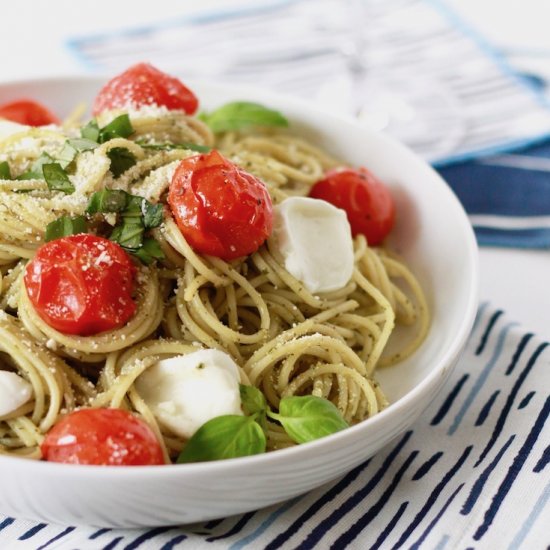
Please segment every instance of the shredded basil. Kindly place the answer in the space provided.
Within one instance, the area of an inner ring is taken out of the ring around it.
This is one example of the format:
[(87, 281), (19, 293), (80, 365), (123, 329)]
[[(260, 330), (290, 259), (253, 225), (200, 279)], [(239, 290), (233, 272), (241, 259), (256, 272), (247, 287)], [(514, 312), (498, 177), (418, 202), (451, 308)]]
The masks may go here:
[(218, 133), (237, 130), (253, 126), (285, 127), (289, 125), (288, 120), (279, 112), (268, 108), (260, 104), (251, 102), (236, 101), (228, 103), (209, 113), (201, 113), (199, 116), (210, 128), (214, 133)]
[(88, 214), (102, 213), (121, 212), (125, 209), (128, 201), (129, 194), (122, 190), (115, 190), (106, 189), (94, 193), (90, 198), (86, 212)]
[(44, 179), (43, 170), (43, 165), (45, 164), (54, 162), (54, 159), (47, 153), (42, 153), (38, 159), (34, 162), (30, 169), (23, 173), (16, 178), (19, 180)]
[(5, 180), (10, 180), (12, 179), (10, 167), (8, 162), (6, 161), (2, 161), (4, 162), (0, 162), (0, 179)]
[(43, 175), (50, 190), (63, 192), (67, 194), (72, 194), (75, 190), (75, 188), (64, 169), (56, 162), (53, 163), (43, 164), (42, 169)]
[(110, 170), (114, 177), (117, 178), (130, 168), (136, 164), (136, 156), (126, 148), (120, 147), (116, 147), (109, 150), (107, 154), (111, 162), (110, 166)]
[(76, 234), (87, 233), (88, 230), (86, 218), (83, 216), (70, 217), (65, 215), (48, 224), (46, 228), (45, 237), (46, 242), (63, 237)]
[(151, 264), (155, 260), (159, 260), (164, 258), (165, 256), (159, 243), (155, 239), (151, 238), (145, 238), (141, 247), (137, 249), (130, 251), (133, 255), (137, 257), (143, 263), (147, 265)]
[(92, 118), (85, 126), (81, 128), (81, 137), (87, 140), (98, 143), (99, 141), (100, 130), (96, 120)]
[(103, 143), (117, 137), (127, 138), (135, 132), (130, 121), (128, 114), (121, 114), (104, 127), (99, 129), (98, 140), (99, 143)]

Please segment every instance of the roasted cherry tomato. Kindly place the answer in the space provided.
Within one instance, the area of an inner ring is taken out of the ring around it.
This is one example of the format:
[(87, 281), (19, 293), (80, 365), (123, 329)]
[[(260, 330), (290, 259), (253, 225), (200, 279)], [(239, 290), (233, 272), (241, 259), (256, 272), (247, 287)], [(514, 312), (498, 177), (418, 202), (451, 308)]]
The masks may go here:
[(41, 446), (43, 458), (48, 461), (75, 464), (118, 466), (149, 465), (160, 465), (165, 463), (161, 446), (155, 434), (148, 424), (126, 410), (102, 408), (104, 409), (79, 409), (60, 419), (47, 434)]
[(18, 123), (31, 126), (42, 126), (50, 124), (59, 124), (59, 119), (44, 106), (35, 101), (27, 99), (21, 99), (0, 106), (0, 117)]
[(100, 91), (95, 100), (93, 107), (93, 114), (96, 115), (104, 111), (132, 106), (137, 107), (148, 105), (164, 106), (170, 110), (182, 110), (189, 115), (195, 113), (198, 107), (198, 98), (180, 80), (165, 73), (146, 63), (140, 63), (131, 67), (119, 75), (110, 80)]
[(314, 185), (309, 193), (311, 197), (324, 200), (346, 211), (353, 235), (361, 234), (365, 235), (370, 245), (377, 245), (386, 237), (393, 227), (395, 216), (395, 206), (391, 195), (387, 187), (365, 168), (354, 169), (346, 168), (330, 170), (326, 173), (325, 178)]
[(257, 250), (270, 234), (272, 229), (273, 218), (271, 198), (264, 183), (254, 176), (241, 169), (214, 150), (209, 153), (189, 157), (181, 161), (175, 172), (170, 185), (168, 200), (172, 212), (180, 230), (189, 243), (197, 252), (229, 260), (249, 254)]
[(39, 248), (35, 256), (27, 266), (24, 277), (25, 284), (29, 298), (35, 309), (42, 319), (53, 328), (66, 334), (91, 335), (121, 327), (131, 318), (137, 308), (132, 298), (136, 269), (127, 253), (118, 245), (104, 238), (89, 234), (78, 234), (50, 241)]

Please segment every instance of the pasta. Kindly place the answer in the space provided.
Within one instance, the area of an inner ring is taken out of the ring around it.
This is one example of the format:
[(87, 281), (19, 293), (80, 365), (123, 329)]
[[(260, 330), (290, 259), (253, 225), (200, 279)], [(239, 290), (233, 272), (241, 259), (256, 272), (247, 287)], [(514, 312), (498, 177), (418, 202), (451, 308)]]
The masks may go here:
[[(65, 334), (48, 325), (31, 304), (24, 277), (25, 267), (45, 240), (47, 226), (62, 216), (85, 215), (92, 194), (105, 189), (118, 190), (164, 205), (170, 182), (180, 161), (198, 153), (190, 147), (150, 147), (154, 144), (190, 144), (218, 149), (229, 160), (264, 181), (275, 205), (289, 196), (304, 196), (326, 171), (342, 164), (289, 130), (261, 129), (223, 132), (215, 135), (200, 118), (158, 107), (148, 107), (128, 112), (134, 132), (129, 137), (115, 137), (75, 156), (70, 177), (75, 193), (51, 190), (44, 179), (32, 176), (33, 167), (46, 152), (53, 159), (61, 158), (68, 139), (78, 139), (80, 126), (74, 117), (60, 127), (26, 128), (0, 141), (0, 161), (8, 162), (12, 178), (0, 180), (0, 369), (16, 373), (32, 385), (32, 399), (21, 407), (0, 418), (0, 453), (39, 458), (44, 435), (61, 416), (80, 407), (113, 407), (132, 411), (147, 421), (161, 442), (166, 463), (174, 460), (187, 441), (161, 423), (136, 388), (136, 379), (160, 360), (207, 348), (227, 352), (238, 365), (240, 382), (259, 388), (275, 411), (284, 397), (310, 394), (331, 400), (350, 425), (373, 416), (389, 404), (375, 379), (376, 369), (407, 357), (420, 345), (429, 328), (429, 313), (421, 287), (405, 264), (389, 250), (369, 246), (364, 236), (358, 234), (353, 243), (354, 264), (352, 278), (341, 288), (323, 293), (312, 292), (285, 268), (284, 258), (270, 239), (249, 256), (228, 260), (197, 253), (179, 229), (168, 207), (164, 209), (163, 222), (150, 233), (162, 250), (163, 258), (146, 265), (137, 263), (136, 312), (123, 327), (88, 336)], [(267, 427), (268, 449), (273, 450), (294, 444), (277, 423), (269, 419)], [(400, 350), (390, 355), (386, 350), (396, 324), (407, 325), (412, 336)], [(114, 176), (112, 151), (128, 151), (135, 163)], [(115, 215), (107, 213), (92, 220), (92, 231), (100, 233), (112, 228)], [(116, 110), (103, 113), (96, 120), (101, 128), (126, 111)]]

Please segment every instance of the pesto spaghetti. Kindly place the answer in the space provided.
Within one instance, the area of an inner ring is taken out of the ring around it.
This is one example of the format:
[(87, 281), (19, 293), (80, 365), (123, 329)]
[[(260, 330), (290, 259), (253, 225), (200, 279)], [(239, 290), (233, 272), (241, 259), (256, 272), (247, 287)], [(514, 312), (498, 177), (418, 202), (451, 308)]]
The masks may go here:
[[(344, 164), (295, 134), (282, 115), (254, 104), (240, 103), (209, 115), (197, 117), (187, 103), (173, 105), (161, 98), (149, 103), (118, 104), (111, 86), (94, 108), (95, 118), (82, 122), (69, 118), (64, 125), (29, 126), (11, 124), (0, 145), (0, 453), (48, 459), (43, 441), (52, 428), (78, 410), (112, 408), (130, 412), (148, 426), (160, 444), (161, 462), (204, 460), (195, 438), (210, 419), (230, 415), (250, 429), (251, 438), (265, 438), (268, 451), (301, 442), (284, 423), (292, 397), (313, 395), (336, 407), (341, 427), (373, 417), (388, 404), (376, 380), (376, 369), (406, 358), (421, 344), (429, 328), (429, 313), (421, 287), (403, 261), (360, 231), (352, 240), (348, 214), (315, 196), (318, 183), (345, 169)], [(316, 245), (310, 227), (321, 228), (325, 222), (330, 231), (320, 237), (328, 247), (338, 234), (334, 254), (343, 269), (326, 269), (332, 254), (326, 253), (321, 265), (307, 255)], [(101, 252), (56, 272), (52, 262), (83, 254), (87, 245)], [(214, 403), (205, 405), (210, 389), (205, 390), (193, 411), (194, 396), (183, 399), (187, 387), (203, 388), (211, 388)], [(396, 324), (407, 326), (409, 336), (387, 348)], [(227, 190), (234, 173), (246, 195)], [(132, 284), (127, 288), (115, 279), (123, 268)], [(90, 319), (70, 325), (75, 308)], [(231, 406), (220, 404), (230, 391), (238, 394)], [(95, 277), (103, 277), (100, 287), (83, 289)], [(292, 244), (292, 227), (307, 245)], [(124, 319), (116, 312), (118, 302), (128, 310)], [(72, 280), (84, 297), (70, 295)], [(108, 288), (108, 299), (98, 296), (97, 288)], [(247, 124), (234, 129), (239, 115)], [(246, 389), (251, 386), (260, 390), (260, 397)], [(218, 378), (208, 386), (214, 367)], [(124, 259), (114, 258), (120, 248)]]

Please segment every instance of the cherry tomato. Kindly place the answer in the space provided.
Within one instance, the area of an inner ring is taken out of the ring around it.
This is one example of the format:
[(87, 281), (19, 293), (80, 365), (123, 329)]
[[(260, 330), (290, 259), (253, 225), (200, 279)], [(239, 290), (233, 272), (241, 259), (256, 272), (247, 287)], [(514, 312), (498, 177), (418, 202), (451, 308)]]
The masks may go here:
[(147, 63), (138, 63), (112, 79), (101, 89), (95, 100), (93, 107), (93, 114), (97, 115), (106, 110), (131, 106), (138, 107), (149, 105), (164, 106), (170, 110), (182, 110), (189, 115), (195, 113), (198, 107), (198, 98), (180, 80), (161, 71)]
[(7, 103), (0, 106), (0, 117), (18, 123), (31, 126), (42, 126), (50, 124), (59, 124), (59, 119), (44, 106), (35, 101), (26, 99), (19, 100)]
[(125, 324), (135, 312), (136, 306), (132, 298), (136, 269), (127, 253), (118, 245), (104, 238), (89, 234), (80, 234), (53, 240), (41, 246), (26, 268), (24, 279), (29, 298), (40, 317), (49, 325), (60, 332), (85, 336), (119, 328)]
[(273, 218), (271, 198), (264, 183), (254, 176), (241, 169), (226, 159), (218, 152), (214, 150), (207, 154), (196, 155), (182, 160), (175, 172), (170, 185), (168, 202), (179, 229), (192, 247), (198, 252), (228, 260), (234, 259), (255, 252), (271, 233)]
[(346, 168), (327, 171), (324, 179), (316, 183), (310, 190), (310, 197), (324, 200), (346, 211), (353, 235), (361, 234), (365, 235), (369, 244), (374, 246), (382, 242), (393, 227), (395, 216), (395, 207), (391, 194), (386, 186), (365, 168), (354, 169)]
[(120, 466), (151, 465), (160, 465), (165, 463), (160, 443), (149, 425), (126, 410), (105, 408), (103, 409), (80, 409), (61, 418), (46, 435), (41, 447), (43, 458), (48, 461), (76, 464)]

